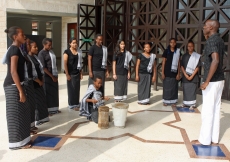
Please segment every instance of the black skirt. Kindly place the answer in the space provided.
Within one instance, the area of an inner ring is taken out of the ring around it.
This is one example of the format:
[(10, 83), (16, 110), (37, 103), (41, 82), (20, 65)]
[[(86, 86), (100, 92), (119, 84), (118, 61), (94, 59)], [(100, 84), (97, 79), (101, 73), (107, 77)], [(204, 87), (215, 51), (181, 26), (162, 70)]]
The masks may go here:
[[(19, 92), (16, 86), (17, 85), (11, 85), (4, 88), (6, 100), (6, 114), (8, 131), (9, 143), (9, 148), (11, 149), (15, 149), (19, 147), (21, 147), (29, 143), (30, 141), (30, 126), (31, 122), (30, 115), (30, 110), (28, 101), (24, 102), (26, 103), (19, 102), (20, 97), (19, 96)], [(24, 86), (22, 86), (23, 88), (24, 90)]]
[(51, 113), (57, 113), (59, 109), (59, 91), (58, 82), (53, 82), (52, 78), (46, 75), (45, 74), (44, 81), (44, 88), (46, 96), (46, 104), (47, 102), (48, 112)]
[(79, 108), (79, 104), (80, 90), (80, 74), (76, 74), (78, 75), (71, 75), (71, 80), (68, 81), (67, 79), (67, 84), (68, 100), (69, 108), (72, 108), (70, 109), (77, 107)]
[(117, 75), (117, 80), (114, 80), (114, 99), (117, 100), (126, 100), (127, 98), (127, 90), (128, 82), (127, 75)]
[(41, 88), (35, 88), (35, 99), (36, 105), (35, 118), (35, 122), (36, 120), (35, 124), (38, 125), (44, 122), (48, 122), (49, 120), (49, 113), (47, 108), (46, 99), (43, 87), (39, 87)]
[(34, 86), (32, 78), (31, 80), (28, 80), (24, 82), (26, 94), (27, 94), (27, 100), (29, 104), (30, 112), (31, 116), (30, 114), (31, 122), (31, 128), (35, 127), (35, 111), (36, 107), (35, 103)]
[(196, 104), (196, 97), (197, 83), (192, 83), (192, 82), (190, 83), (183, 83), (183, 104), (187, 106), (195, 106)]
[(163, 103), (168, 104), (173, 104), (177, 103), (178, 99), (178, 80), (177, 82), (176, 78), (174, 78), (166, 77), (163, 81)]
[(152, 75), (150, 74), (139, 74), (139, 77), (140, 79), (138, 83), (138, 103), (143, 104), (149, 104), (150, 100), (151, 85), (151, 81)]

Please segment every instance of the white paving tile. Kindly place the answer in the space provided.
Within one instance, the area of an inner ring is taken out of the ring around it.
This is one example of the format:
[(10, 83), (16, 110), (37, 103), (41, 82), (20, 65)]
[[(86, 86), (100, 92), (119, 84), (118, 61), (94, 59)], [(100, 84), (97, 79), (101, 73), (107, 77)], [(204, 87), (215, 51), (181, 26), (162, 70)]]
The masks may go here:
[[(108, 141), (102, 140), (83, 139), (69, 138), (59, 151), (54, 151), (33, 149), (12, 151), (8, 149), (8, 138), (6, 121), (5, 100), (4, 92), (2, 87), (0, 87), (0, 125), (1, 129), (0, 138), (0, 161), (6, 162), (17, 161), (22, 162), (29, 161), (33, 162), (50, 161), (52, 162), (61, 161), (69, 162), (74, 161), (88, 162), (86, 161), (101, 162), (121, 162), (158, 161), (197, 162), (202, 161), (206, 162), (217, 161), (219, 160), (191, 159), (185, 145), (181, 144), (144, 143), (131, 137), (126, 136)], [(79, 125), (79, 126), (73, 133), (74, 136), (105, 138), (112, 137), (127, 133), (130, 133), (145, 140), (168, 141), (183, 142), (183, 139), (180, 130), (166, 125), (164, 123), (176, 120), (171, 107), (166, 107), (162, 106), (162, 87), (157, 91), (152, 91), (151, 102), (153, 104), (146, 106), (137, 105), (137, 84), (134, 82), (130, 82), (128, 89), (129, 93), (127, 103), (129, 103), (129, 111), (127, 120), (126, 127), (123, 129), (115, 127), (111, 121), (109, 129), (103, 130), (99, 129), (96, 124), (92, 122)], [(76, 123), (86, 121), (85, 117), (79, 117), (78, 112), (67, 109), (67, 102), (68, 98), (67, 93), (65, 75), (60, 74), (59, 80), (60, 92), (59, 90), (60, 102), (60, 109), (62, 113), (52, 116), (49, 123), (39, 126), (39, 134), (61, 135), (65, 135), (72, 126)], [(194, 113), (179, 113), (181, 120), (182, 121), (171, 124), (174, 126), (184, 128), (190, 140), (197, 139), (199, 134), (201, 119), (200, 114)], [(229, 140), (230, 134), (230, 110), (229, 108), (230, 102), (223, 100), (221, 110), (221, 118), (220, 143), (224, 144), (230, 151), (230, 144)], [(113, 96), (113, 81), (109, 82), (106, 82), (106, 88), (105, 93), (109, 96)], [(85, 76), (82, 82), (81, 91), (81, 97), (83, 96), (87, 88), (87, 76)], [(202, 110), (202, 97), (198, 94), (198, 109)], [(179, 91), (179, 105), (182, 100), (182, 93)], [(113, 101), (112, 99), (106, 103), (110, 108)], [(142, 112), (134, 113), (137, 111), (144, 111)], [(0, 84), (4, 84), (1, 80)]]

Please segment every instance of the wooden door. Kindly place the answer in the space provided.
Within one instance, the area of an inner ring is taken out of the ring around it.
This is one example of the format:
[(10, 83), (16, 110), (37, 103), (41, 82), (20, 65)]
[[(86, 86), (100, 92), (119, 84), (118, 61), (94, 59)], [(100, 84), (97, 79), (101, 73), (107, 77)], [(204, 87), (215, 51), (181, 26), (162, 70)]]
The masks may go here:
[(104, 38), (103, 42), (108, 49), (108, 63), (109, 71), (112, 72), (112, 60), (114, 52), (115, 47), (118, 40), (124, 40), (125, 42), (125, 37), (126, 31), (125, 33), (126, 25), (126, 19), (125, 14), (126, 6), (126, 2), (121, 1), (107, 0), (104, 3), (103, 26), (103, 34)]
[[(151, 48), (153, 53), (157, 54), (157, 57), (160, 58), (168, 43), (168, 39), (170, 38), (171, 26), (171, 22), (172, 16), (171, 11), (172, 1), (164, 0), (128, 0), (127, 19), (127, 40), (128, 44), (127, 45), (130, 52), (134, 55), (131, 66), (131, 79), (134, 80), (135, 78), (135, 70), (137, 55), (143, 52), (143, 44), (148, 42), (152, 42), (152, 46)], [(161, 64), (158, 64), (158, 69), (159, 79), (157, 80), (161, 81)]]
[(77, 38), (77, 23), (68, 23), (68, 33), (67, 40), (68, 38), (67, 42), (69, 42), (70, 38)]
[[(205, 0), (201, 1), (197, 0), (191, 1), (178, 0), (178, 1), (174, 0), (173, 11), (173, 22), (172, 20), (173, 25), (172, 36), (178, 39), (177, 43), (178, 43), (183, 55), (186, 50), (186, 46), (189, 40), (193, 40), (195, 44), (195, 49), (198, 53), (202, 54), (202, 60), (204, 60), (203, 56), (203, 52), (206, 40), (203, 35), (202, 27), (208, 19), (217, 19), (220, 23), (220, 27), (219, 32), (221, 36), (225, 43), (225, 49), (224, 64), (223, 69), (225, 69), (225, 85), (223, 93), (222, 98), (230, 100), (230, 83), (229, 85), (230, 77), (230, 58), (229, 54), (230, 48), (229, 44), (230, 42), (230, 34), (229, 36), (230, 28), (230, 18), (229, 14), (230, 8), (230, 1), (221, 1)], [(200, 72), (200, 84), (202, 81), (202, 77), (204, 73), (203, 68)]]
[(84, 74), (88, 74), (88, 54), (90, 47), (94, 44), (94, 40), (95, 36), (97, 33), (98, 29), (97, 29), (99, 25), (96, 24), (100, 23), (99, 24), (101, 23), (96, 20), (98, 20), (96, 16), (97, 14), (97, 9), (98, 7), (92, 5), (80, 4), (78, 6), (78, 24), (79, 22), (78, 30), (79, 32), (78, 37), (79, 45), (81, 49), (83, 52), (83, 72)]

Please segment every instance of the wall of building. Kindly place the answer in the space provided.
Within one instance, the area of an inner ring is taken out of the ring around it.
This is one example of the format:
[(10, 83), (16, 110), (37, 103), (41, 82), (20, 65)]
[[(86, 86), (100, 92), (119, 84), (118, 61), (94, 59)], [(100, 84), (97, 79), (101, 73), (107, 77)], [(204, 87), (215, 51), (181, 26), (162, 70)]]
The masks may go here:
[[(3, 31), (6, 29), (7, 25), (7, 12), (17, 13), (30, 14), (42, 15), (57, 16), (63, 17), (63, 20), (68, 20), (64, 22), (62, 22), (62, 27), (66, 25), (67, 27), (67, 21), (73, 19), (68, 17), (73, 17), (76, 21), (77, 13), (77, 5), (80, 4), (89, 4), (93, 5), (95, 3), (94, 0), (64, 0), (66, 1), (60, 0), (45, 0), (47, 1), (41, 0), (0, 0), (0, 58), (2, 58), (6, 51), (7, 47), (7, 37), (5, 33)], [(6, 74), (6, 66), (5, 66), (1, 64), (0, 67), (0, 80), (4, 79)], [(61, 51), (62, 50), (66, 47), (62, 47)], [(66, 32), (63, 29), (62, 30), (62, 32)], [(62, 34), (63, 38), (64, 34)], [(61, 39), (64, 40), (64, 38)]]
[(32, 22), (27, 20), (23, 20), (19, 19), (21, 20), (13, 19), (9, 21), (8, 19), (7, 23), (7, 27), (14, 26), (20, 26), (24, 32), (24, 34), (30, 34), (31, 36), (32, 30), (32, 25), (31, 24)]
[[(57, 57), (58, 70), (61, 70), (61, 62), (62, 54), (61, 50), (62, 42), (62, 25), (61, 21), (59, 22), (52, 22), (52, 32), (53, 46), (53, 50)], [(24, 34), (29, 35), (33, 34), (32, 33), (32, 20), (28, 19), (16, 18), (7, 18), (7, 28), (11, 27), (12, 26), (17, 26), (21, 27), (24, 32)], [(46, 36), (46, 21), (39, 20), (38, 23), (38, 35), (41, 35)], [(7, 38), (7, 42), (8, 46), (9, 47), (12, 42), (11, 42), (9, 38)], [(43, 42), (36, 42), (40, 44)]]
[[(7, 28), (13, 26), (17, 26), (21, 27), (24, 32), (24, 34), (26, 34), (31, 35), (32, 31), (32, 28), (31, 21), (25, 20), (9, 19), (11, 20), (7, 19)], [(7, 37), (7, 42), (9, 48), (10, 44), (12, 44), (12, 41)]]
[[(0, 58), (2, 58), (2, 57), (6, 51), (7, 46), (7, 42), (6, 33), (5, 35), (4, 31), (7, 25), (6, 22), (6, 11), (2, 9), (4, 9), (2, 4), (3, 2), (4, 1), (0, 1)], [(0, 65), (0, 79), (1, 81), (4, 77), (5, 79), (7, 67), (1, 64)]]
[[(67, 50), (67, 40), (68, 42), (67, 37), (67, 31), (68, 23), (77, 23), (77, 17), (62, 17), (62, 44), (61, 49), (63, 53), (66, 48)], [(61, 68), (62, 70), (64, 69), (63, 60), (61, 63)], [(62, 57), (63, 59), (63, 54)]]

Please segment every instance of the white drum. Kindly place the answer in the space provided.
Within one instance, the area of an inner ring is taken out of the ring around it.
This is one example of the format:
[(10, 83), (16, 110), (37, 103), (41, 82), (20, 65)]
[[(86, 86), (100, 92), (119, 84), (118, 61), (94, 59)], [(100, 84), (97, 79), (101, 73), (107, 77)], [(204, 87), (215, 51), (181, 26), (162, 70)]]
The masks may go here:
[(127, 115), (128, 110), (129, 106), (127, 103), (124, 103), (120, 102), (118, 103), (113, 103), (112, 106), (113, 116), (114, 120), (114, 124), (117, 128), (118, 127), (124, 128), (125, 126)]

